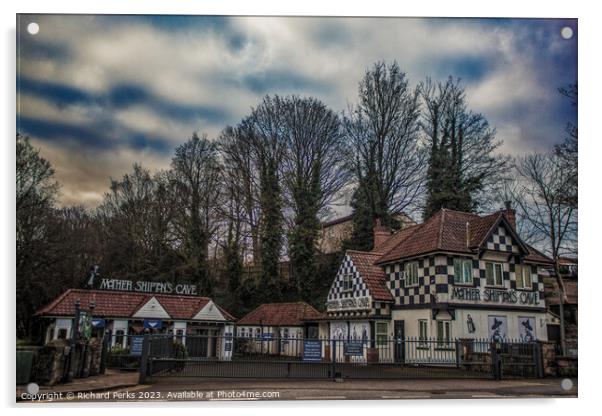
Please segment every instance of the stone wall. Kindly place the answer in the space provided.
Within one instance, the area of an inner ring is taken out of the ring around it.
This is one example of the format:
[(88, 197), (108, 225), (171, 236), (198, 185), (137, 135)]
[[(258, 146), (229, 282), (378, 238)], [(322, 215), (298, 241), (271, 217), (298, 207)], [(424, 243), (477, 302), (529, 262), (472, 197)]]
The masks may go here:
[(71, 347), (69, 340), (54, 340), (38, 349), (37, 353), (34, 359), (32, 371), (32, 379), (39, 384), (51, 386), (64, 381), (70, 370), (70, 358), (75, 361), (73, 365), (73, 378), (83, 378), (100, 374), (101, 368), (102, 343), (100, 339), (93, 338), (88, 342), (80, 341)]

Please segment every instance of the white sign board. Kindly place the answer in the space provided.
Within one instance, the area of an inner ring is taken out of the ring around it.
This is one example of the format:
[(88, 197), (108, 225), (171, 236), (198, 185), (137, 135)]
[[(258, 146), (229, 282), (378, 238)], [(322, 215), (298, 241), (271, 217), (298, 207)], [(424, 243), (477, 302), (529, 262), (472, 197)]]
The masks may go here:
[(330, 311), (362, 310), (367, 310), (371, 309), (371, 297), (367, 296), (366, 297), (362, 297), (344, 298), (327, 301), (327, 310)]

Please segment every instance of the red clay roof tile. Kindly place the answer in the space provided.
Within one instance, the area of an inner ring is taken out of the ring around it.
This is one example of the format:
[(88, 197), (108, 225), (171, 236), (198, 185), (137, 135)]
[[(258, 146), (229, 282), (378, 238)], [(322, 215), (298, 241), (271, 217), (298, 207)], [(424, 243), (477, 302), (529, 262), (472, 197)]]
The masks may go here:
[(380, 258), (381, 254), (374, 252), (367, 252), (348, 250), (347, 252), (353, 263), (367, 287), (373, 300), (393, 301), (393, 298), (389, 290), (386, 285), (386, 275), (383, 269), (379, 266), (375, 265), (376, 260)]
[[(47, 316), (73, 316), (75, 312), (75, 301), (79, 300), (83, 308), (87, 308), (90, 302), (95, 301), (94, 315), (119, 318), (130, 318), (141, 307), (153, 297), (160, 303), (172, 319), (190, 320), (212, 299), (205, 297), (161, 294), (155, 293), (125, 292), (97, 290), (69, 289), (48, 305), (38, 311), (36, 315)], [(228, 321), (236, 320), (231, 314), (216, 305)]]
[(281, 303), (276, 303), (262, 304), (236, 322), (239, 325), (254, 325), (277, 326), (301, 326), (305, 320), (320, 319), (323, 315), (310, 305), (304, 302), (285, 302)]

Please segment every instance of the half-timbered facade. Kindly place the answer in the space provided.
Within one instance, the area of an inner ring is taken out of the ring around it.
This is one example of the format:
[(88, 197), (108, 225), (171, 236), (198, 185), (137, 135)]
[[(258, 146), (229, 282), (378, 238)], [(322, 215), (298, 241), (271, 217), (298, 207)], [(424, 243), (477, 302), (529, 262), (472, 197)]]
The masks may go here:
[(531, 340), (547, 338), (543, 279), (551, 262), (548, 258), (523, 242), (517, 234), (513, 210), (508, 208), (485, 216), (443, 209), (423, 223), (409, 227), (378, 241), (372, 252), (347, 251), (330, 290), (326, 304), (330, 335), (346, 338), (358, 336), (357, 322), (361, 323), (361, 336), (375, 341), (380, 336), (436, 338), (443, 342), (458, 338), (475, 338)]

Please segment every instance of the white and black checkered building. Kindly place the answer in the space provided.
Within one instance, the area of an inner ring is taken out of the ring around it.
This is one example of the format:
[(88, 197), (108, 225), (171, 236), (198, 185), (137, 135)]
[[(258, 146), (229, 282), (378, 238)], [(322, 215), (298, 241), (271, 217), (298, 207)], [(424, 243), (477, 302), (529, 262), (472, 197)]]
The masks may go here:
[[(344, 256), (327, 298), (327, 314), (334, 322), (359, 320), (376, 321), (388, 320), (388, 335), (401, 328), (404, 336), (442, 336), (442, 325), (437, 321), (447, 321), (444, 336), (485, 338), (491, 335), (490, 321), (503, 322), (504, 336), (511, 339), (524, 337), (521, 325), (532, 327), (534, 338), (547, 339), (543, 278), (547, 273), (550, 260), (524, 243), (516, 233), (511, 217), (504, 211), (484, 217), (444, 210), (438, 216), (414, 227), (403, 236), (395, 237), (400, 241), (385, 253), (375, 250), (369, 253), (349, 252)], [(456, 281), (455, 262), (459, 259), (465, 260), (464, 265), (469, 264), (472, 280)], [(416, 263), (417, 284), (409, 284), (403, 271), (408, 262)], [(346, 300), (370, 298), (370, 307), (353, 308), (353, 301), (342, 307)], [(495, 285), (488, 281), (487, 276), (494, 268), (496, 276)], [(427, 227), (440, 229), (438, 235), (426, 234)], [(385, 288), (391, 298), (384, 297), (379, 288)], [(437, 239), (433, 242), (425, 241), (425, 234)], [(517, 269), (521, 272), (521, 284), (518, 284)], [(376, 266), (384, 273), (379, 275)], [(377, 300), (373, 294), (380, 293)], [(432, 220), (440, 223), (428, 224)]]

